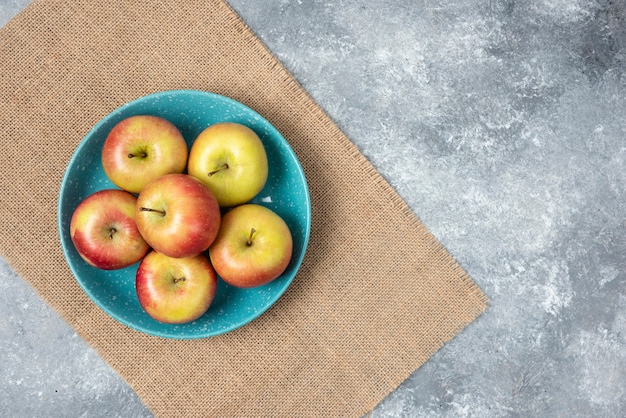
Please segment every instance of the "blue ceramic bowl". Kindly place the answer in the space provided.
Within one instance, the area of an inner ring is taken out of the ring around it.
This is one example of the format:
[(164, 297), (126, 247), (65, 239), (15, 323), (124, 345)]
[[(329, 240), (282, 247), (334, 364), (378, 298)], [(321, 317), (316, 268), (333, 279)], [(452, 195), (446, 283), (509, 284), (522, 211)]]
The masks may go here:
[[(62, 248), (69, 267), (83, 290), (99, 307), (116, 320), (138, 331), (157, 336), (181, 339), (203, 338), (222, 334), (241, 327), (259, 316), (277, 301), (291, 283), (303, 260), (310, 233), (310, 199), (306, 179), (296, 155), (281, 134), (266, 120), (256, 112), (238, 102), (223, 96), (201, 91), (177, 90), (157, 93), (140, 98), (122, 106), (101, 120), (84, 138), (77, 148), (67, 167), (61, 186), (58, 204), (58, 226)], [(281, 216), (290, 227), (294, 244), (291, 262), (283, 274), (269, 284), (254, 289), (240, 289), (228, 285), (220, 279), (214, 301), (205, 315), (195, 321), (180, 325), (163, 324), (150, 318), (139, 305), (135, 290), (135, 274), (139, 263), (121, 270), (111, 271), (100, 270), (86, 264), (76, 251), (69, 235), (69, 226), (73, 211), (84, 198), (101, 189), (116, 188), (105, 175), (101, 161), (101, 149), (108, 133), (115, 124), (129, 116), (147, 114), (163, 117), (176, 125), (185, 138), (189, 147), (202, 130), (215, 123), (227, 121), (244, 124), (256, 132), (266, 148), (269, 161), (269, 175), (265, 188), (251, 201), (270, 208)]]

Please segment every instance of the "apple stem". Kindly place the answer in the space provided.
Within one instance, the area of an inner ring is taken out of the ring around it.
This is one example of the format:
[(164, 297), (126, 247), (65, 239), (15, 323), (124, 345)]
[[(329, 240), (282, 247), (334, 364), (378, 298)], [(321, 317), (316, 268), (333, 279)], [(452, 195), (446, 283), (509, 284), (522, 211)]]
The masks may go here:
[(174, 283), (178, 283), (179, 282), (184, 281), (187, 279), (184, 276), (183, 277), (177, 278), (175, 278), (173, 279)]
[(145, 152), (141, 152), (137, 155), (130, 153), (128, 154), (128, 158), (133, 158), (139, 156), (140, 158), (144, 158), (147, 157), (147, 153)]
[(113, 227), (109, 229), (109, 239), (113, 239), (114, 234), (117, 232), (116, 228), (113, 228)]
[(252, 244), (252, 242), (253, 234), (257, 231), (253, 228), (251, 228), (250, 234), (248, 239), (247, 242), (247, 246), (251, 246)]
[(209, 172), (208, 175), (210, 177), (215, 174), (222, 170), (227, 169), (229, 168), (228, 164), (224, 164), (221, 166), (216, 170)]
[(164, 216), (166, 215), (166, 212), (161, 210), (154, 209), (150, 208), (142, 207), (140, 209), (141, 211), (156, 212)]

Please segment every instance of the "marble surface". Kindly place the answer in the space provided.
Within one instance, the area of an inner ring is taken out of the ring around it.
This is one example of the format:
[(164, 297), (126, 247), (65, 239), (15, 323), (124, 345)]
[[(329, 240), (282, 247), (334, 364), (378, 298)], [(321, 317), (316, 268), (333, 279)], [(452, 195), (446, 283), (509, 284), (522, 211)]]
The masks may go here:
[[(355, 0), (314, 1), (300, 0), (230, 0), (234, 8), (396, 190), (491, 299), (489, 310), (451, 341), (376, 407), (372, 417), (488, 417), (515, 416), (626, 417), (626, 162), (626, 3), (622, 0), (529, 0), (399, 1)], [(12, 416), (151, 416), (132, 390), (2, 261), (0, 265), (0, 414)], [(0, 26), (28, 4), (28, 0), (0, 0)]]

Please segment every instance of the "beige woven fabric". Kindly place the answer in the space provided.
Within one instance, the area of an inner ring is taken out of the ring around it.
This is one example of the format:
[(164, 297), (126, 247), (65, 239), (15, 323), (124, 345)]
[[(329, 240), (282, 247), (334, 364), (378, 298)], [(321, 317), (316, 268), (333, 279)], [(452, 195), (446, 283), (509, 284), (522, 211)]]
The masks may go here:
[[(0, 169), (2, 173), (0, 192), (0, 254), (134, 389), (156, 416), (290, 416), (357, 416), (366, 413), (486, 308), (486, 297), (427, 230), (395, 192), (223, 0), (151, 1), (36, 1), (0, 31)], [(68, 269), (61, 250), (56, 223), (57, 196), (66, 165), (80, 140), (103, 116), (124, 103), (153, 92), (171, 89), (197, 89), (219, 93), (243, 102), (271, 121), (292, 145), (304, 168), (312, 197), (312, 233), (302, 269), (284, 296), (267, 313), (243, 328), (216, 338), (188, 341), (162, 339), (133, 331), (104, 314), (81, 290)]]

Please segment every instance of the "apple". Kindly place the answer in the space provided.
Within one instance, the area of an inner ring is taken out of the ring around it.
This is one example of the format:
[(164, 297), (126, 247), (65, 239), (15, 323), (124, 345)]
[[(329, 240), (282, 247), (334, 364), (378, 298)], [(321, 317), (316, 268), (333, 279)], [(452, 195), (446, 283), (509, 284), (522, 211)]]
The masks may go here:
[(177, 127), (167, 120), (159, 117), (148, 115), (139, 115), (126, 118), (115, 125), (106, 138), (101, 152), (102, 164), (106, 175), (116, 186), (133, 193), (139, 193), (147, 183), (161, 176), (171, 173), (183, 173), (186, 167), (188, 152), (187, 144)]
[(139, 194), (136, 204), (136, 220), (139, 231), (149, 245), (155, 250), (170, 257), (181, 258), (196, 256), (209, 248), (216, 237), (220, 227), (221, 217), (220, 208), (216, 198), (209, 188), (197, 178), (184, 174), (168, 174), (154, 180), (146, 185)]
[(193, 142), (190, 150), (187, 168), (189, 174), (200, 179), (214, 192), (221, 207), (233, 207), (248, 202), (261, 191), (267, 181), (268, 173), (268, 162), (265, 148), (261, 140), (253, 130), (241, 124), (229, 122), (222, 122), (207, 127)]
[(257, 287), (270, 282), (280, 276), (286, 269), (291, 259), (293, 245), (292, 236), (288, 226), (280, 216), (268, 208), (257, 204), (245, 204), (236, 207), (227, 212), (222, 218), (221, 228), (217, 237), (209, 249), (210, 259), (218, 275), (227, 283), (233, 286), (243, 288)]
[(202, 254), (187, 258), (173, 258), (152, 250), (141, 262), (136, 273), (136, 293), (141, 306), (149, 316), (160, 322), (174, 324), (180, 324), (192, 321), (200, 317), (208, 310), (215, 296), (217, 285), (217, 276), (206, 255)]
[(106, 189), (94, 193), (82, 200), (73, 212), (70, 223), (70, 237), (78, 253), (88, 264), (101, 269), (110, 270), (125, 268), (139, 261), (148, 252), (149, 247), (137, 228), (135, 217), (136, 197), (128, 192), (116, 189)]

